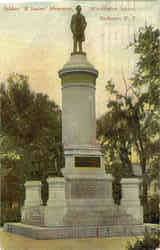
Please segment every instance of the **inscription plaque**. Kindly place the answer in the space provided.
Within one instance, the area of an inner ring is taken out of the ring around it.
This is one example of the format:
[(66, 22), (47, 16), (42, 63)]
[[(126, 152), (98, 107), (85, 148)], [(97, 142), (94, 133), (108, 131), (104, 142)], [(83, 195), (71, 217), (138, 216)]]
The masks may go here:
[(82, 167), (86, 168), (84, 167), (88, 168), (92, 167), (96, 168), (100, 168), (100, 157), (92, 156), (93, 157), (89, 156), (75, 156), (75, 167)]
[(71, 194), (71, 198), (74, 199), (85, 199), (96, 198), (96, 192), (97, 186), (95, 181), (82, 181), (84, 180), (78, 181), (77, 180), (72, 182)]

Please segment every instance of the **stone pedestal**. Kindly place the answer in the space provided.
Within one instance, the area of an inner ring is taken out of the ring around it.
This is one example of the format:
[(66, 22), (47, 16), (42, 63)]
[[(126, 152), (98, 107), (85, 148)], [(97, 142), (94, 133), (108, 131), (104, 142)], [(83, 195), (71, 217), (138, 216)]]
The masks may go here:
[(65, 213), (65, 181), (63, 177), (50, 177), (46, 180), (48, 181), (49, 191), (49, 197), (46, 208), (45, 207), (44, 221), (44, 225), (46, 226), (63, 225), (63, 217)]
[(71, 176), (84, 176), (84, 179), (87, 173), (89, 176), (96, 175), (98, 179), (98, 177), (103, 177), (105, 176), (104, 157), (104, 153), (101, 147), (97, 145), (69, 145), (71, 146), (66, 146), (64, 150), (65, 160), (65, 168), (62, 169), (62, 172), (65, 178)]
[(122, 208), (124, 208), (127, 214), (131, 215), (135, 220), (136, 223), (137, 221), (137, 224), (142, 224), (143, 222), (143, 209), (140, 203), (140, 188), (141, 180), (137, 178), (124, 178), (121, 180), (122, 190), (122, 197), (121, 204)]
[(112, 196), (112, 190), (110, 184), (112, 185), (112, 176), (96, 176), (96, 172), (92, 171), (95, 172), (91, 174), (88, 172), (82, 175), (72, 175), (66, 177), (66, 208), (67, 206), (66, 214), (64, 218), (64, 223), (67, 225), (105, 225), (107, 217), (113, 216), (113, 208), (114, 206)]
[(73, 54), (68, 62), (64, 65), (63, 69), (59, 71), (59, 75), (62, 80), (62, 140), (64, 145), (65, 167), (62, 171), (66, 182), (65, 187), (66, 210), (66, 214), (64, 218), (64, 223), (67, 225), (79, 224), (83, 225), (100, 224), (105, 224), (106, 213), (108, 210), (108, 216), (112, 216), (113, 209), (112, 188), (112, 177), (105, 174), (104, 161), (104, 153), (101, 147), (96, 144), (96, 124), (95, 99), (96, 79), (98, 75), (98, 71), (89, 63), (85, 54)]
[(41, 182), (39, 181), (27, 181), (25, 184), (25, 200), (24, 205), (21, 212), (22, 218), (22, 222), (26, 224), (33, 225), (41, 225), (43, 224), (44, 208), (42, 205), (41, 194)]
[(27, 207), (38, 206), (42, 205), (41, 194), (41, 182), (39, 181), (27, 181), (25, 184), (25, 198), (24, 207)]

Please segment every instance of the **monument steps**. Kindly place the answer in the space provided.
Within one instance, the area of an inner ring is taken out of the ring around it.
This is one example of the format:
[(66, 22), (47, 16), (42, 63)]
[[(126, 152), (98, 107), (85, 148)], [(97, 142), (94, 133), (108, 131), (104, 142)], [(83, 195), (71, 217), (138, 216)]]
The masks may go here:
[(32, 225), (37, 225), (38, 226), (42, 224), (42, 220), (41, 222), (42, 218), (41, 220), (41, 215), (32, 215), (31, 220)]
[(70, 238), (74, 239), (85, 238), (95, 238), (116, 237), (139, 236), (144, 234), (144, 225), (112, 225), (108, 226), (102, 225), (80, 225), (60, 226), (46, 227), (21, 224), (22, 223), (6, 223), (4, 226), (4, 231), (10, 233), (21, 235), (35, 239), (40, 240), (62, 239)]
[(126, 213), (127, 212), (120, 208), (117, 208), (119, 209), (112, 207), (112, 208), (104, 210), (76, 209), (69, 209), (64, 217), (63, 221), (65, 225), (76, 225), (74, 224), (81, 225), (93, 225), (91, 224), (100, 225), (110, 226), (113, 225), (134, 225), (139, 224), (133, 217), (133, 216)]

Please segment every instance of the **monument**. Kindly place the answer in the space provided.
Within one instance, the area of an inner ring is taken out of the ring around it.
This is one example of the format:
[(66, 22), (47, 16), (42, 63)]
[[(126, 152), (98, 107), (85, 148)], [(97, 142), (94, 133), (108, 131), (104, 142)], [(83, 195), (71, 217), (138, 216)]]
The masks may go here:
[(62, 169), (63, 177), (48, 177), (49, 193), (49, 197), (46, 207), (42, 206), (41, 201), (40, 192), (41, 184), (37, 181), (31, 181), (26, 183), (26, 198), (22, 214), (22, 223), (18, 225), (6, 223), (5, 230), (21, 234), (38, 239), (74, 238), (124, 236), (140, 235), (144, 232), (142, 208), (140, 204), (139, 193), (139, 188), (140, 180), (136, 178), (130, 178), (122, 179), (122, 200), (120, 206), (115, 206), (112, 195), (112, 184), (113, 176), (105, 174), (104, 157), (103, 149), (96, 143), (96, 121), (95, 102), (96, 80), (98, 76), (98, 72), (93, 65), (88, 62), (86, 54), (81, 47), (85, 39), (85, 31), (87, 24), (85, 17), (81, 13), (81, 6), (77, 5), (76, 9), (77, 13), (72, 16), (71, 23), (71, 30), (73, 34), (73, 50), (68, 61), (59, 72), (59, 76), (61, 80), (62, 92), (62, 137), (64, 149), (65, 161), (65, 167)]
[[(86, 54), (82, 49), (82, 43), (85, 39), (85, 35), (84, 32), (87, 25), (85, 18), (81, 13), (81, 8), (78, 4), (76, 8), (77, 12), (71, 19), (71, 30), (73, 34), (73, 51), (69, 60), (59, 72), (62, 86), (62, 138), (64, 147), (65, 163), (65, 167), (62, 171), (65, 179), (65, 187), (66, 213), (64, 217), (64, 223), (73, 225), (76, 224), (90, 225), (95, 224), (100, 224), (102, 220), (102, 215), (107, 206), (109, 210), (113, 206), (112, 193), (111, 194), (112, 176), (105, 176), (104, 161), (104, 153), (101, 147), (96, 142), (96, 128), (95, 101), (96, 79), (98, 76), (98, 71), (88, 62)], [(79, 44), (79, 51), (77, 51), (77, 44)]]

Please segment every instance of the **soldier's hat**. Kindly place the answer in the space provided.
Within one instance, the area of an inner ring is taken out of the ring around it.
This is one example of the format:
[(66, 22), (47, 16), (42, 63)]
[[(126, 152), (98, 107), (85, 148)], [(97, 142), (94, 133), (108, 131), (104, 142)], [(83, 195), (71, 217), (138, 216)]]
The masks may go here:
[(76, 8), (77, 11), (80, 7), (81, 10), (81, 6), (79, 5), (77, 5)]

